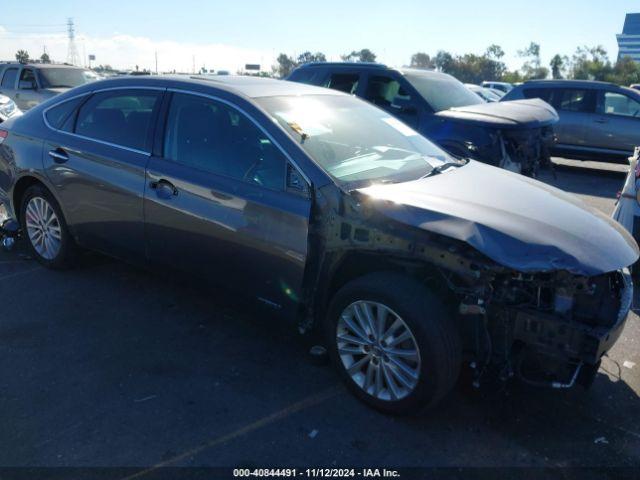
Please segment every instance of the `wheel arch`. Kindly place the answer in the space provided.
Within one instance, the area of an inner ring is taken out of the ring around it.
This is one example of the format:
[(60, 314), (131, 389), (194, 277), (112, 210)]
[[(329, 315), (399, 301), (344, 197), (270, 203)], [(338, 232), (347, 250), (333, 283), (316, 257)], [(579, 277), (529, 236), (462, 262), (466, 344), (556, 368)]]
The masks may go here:
[[(319, 288), (315, 289), (311, 299), (313, 307), (312, 321), (315, 327), (320, 324), (327, 313), (329, 303), (335, 294), (348, 283), (356, 279), (372, 273), (385, 272), (400, 274), (424, 284), (431, 288), (442, 291), (442, 282), (436, 281), (442, 276), (436, 267), (424, 261), (405, 258), (399, 255), (351, 250), (332, 256), (325, 260), (325, 264), (321, 269)], [(446, 295), (450, 295), (448, 289)]]
[(16, 220), (20, 220), (21, 201), (24, 194), (28, 188), (34, 185), (40, 185), (46, 189), (55, 199), (66, 218), (67, 216), (64, 207), (55, 190), (44, 177), (34, 172), (29, 171), (20, 176), (14, 184), (11, 194), (11, 199), (13, 210)]

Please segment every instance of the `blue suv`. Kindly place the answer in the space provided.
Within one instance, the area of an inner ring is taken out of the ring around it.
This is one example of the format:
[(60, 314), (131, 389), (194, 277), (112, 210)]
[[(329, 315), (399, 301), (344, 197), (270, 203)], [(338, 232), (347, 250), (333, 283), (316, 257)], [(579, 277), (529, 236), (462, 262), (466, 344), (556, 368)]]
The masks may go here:
[(548, 150), (554, 139), (552, 126), (558, 119), (555, 109), (540, 100), (526, 100), (504, 103), (487, 103), (453, 77), (440, 72), (407, 68), (395, 69), (377, 63), (337, 63), (319, 62), (306, 64), (297, 68), (290, 74), (287, 80), (331, 88), (355, 95), (369, 101), (435, 142), (455, 156), (470, 158), (532, 176), (536, 175), (539, 167), (549, 162)]

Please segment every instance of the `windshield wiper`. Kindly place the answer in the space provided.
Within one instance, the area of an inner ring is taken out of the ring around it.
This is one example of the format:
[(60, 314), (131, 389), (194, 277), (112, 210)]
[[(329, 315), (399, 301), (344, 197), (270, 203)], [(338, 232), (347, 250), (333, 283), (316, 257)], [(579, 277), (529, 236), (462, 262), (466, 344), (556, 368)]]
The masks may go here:
[(420, 178), (425, 178), (432, 175), (437, 174), (439, 174), (451, 167), (460, 167), (464, 165), (465, 165), (465, 163), (453, 162), (447, 162), (442, 164), (435, 167), (423, 176)]

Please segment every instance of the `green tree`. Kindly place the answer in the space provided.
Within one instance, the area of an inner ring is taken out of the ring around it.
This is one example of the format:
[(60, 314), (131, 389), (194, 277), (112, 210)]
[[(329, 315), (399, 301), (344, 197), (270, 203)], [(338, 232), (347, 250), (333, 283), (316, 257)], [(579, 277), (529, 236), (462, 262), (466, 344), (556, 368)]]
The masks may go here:
[(523, 49), (518, 51), (518, 55), (522, 58), (526, 59), (522, 67), (522, 74), (525, 80), (532, 79), (543, 79), (547, 77), (550, 71), (545, 67), (541, 66), (540, 49), (540, 45), (534, 42), (530, 42), (529, 46)]
[(418, 52), (413, 54), (411, 58), (410, 66), (414, 68), (431, 69), (435, 66), (434, 62), (428, 54), (422, 52)]
[(51, 61), (49, 55), (45, 52), (40, 56), (40, 60), (41, 62), (46, 64), (51, 63)]
[(585, 46), (577, 48), (572, 58), (571, 67), (571, 76), (573, 79), (592, 80), (604, 80), (613, 73), (613, 68), (607, 54), (606, 50), (600, 45), (593, 47), (589, 47)]
[(347, 54), (341, 56), (342, 60), (350, 62), (375, 62), (377, 57), (375, 53), (368, 49), (362, 49), (359, 51), (352, 51), (351, 53)]
[(433, 61), (438, 70), (452, 75), (461, 81), (467, 83), (480, 83), (484, 80), (496, 80), (501, 78), (506, 70), (505, 64), (498, 59), (505, 54), (500, 47), (496, 45), (491, 45), (483, 55), (469, 54), (459, 55), (454, 57), (450, 53), (440, 50)]
[(299, 55), (296, 62), (296, 66), (301, 65), (306, 63), (317, 62), (326, 62), (326, 56), (321, 52), (312, 53), (307, 51)]
[(555, 79), (562, 79), (568, 63), (568, 59), (566, 56), (562, 56), (557, 54), (551, 59), (550, 63), (552, 78)]
[(505, 54), (504, 50), (498, 45), (494, 44), (493, 44), (488, 47), (486, 51), (485, 56), (491, 59), (498, 60), (500, 60)]
[(629, 57), (623, 57), (617, 61), (611, 73), (607, 76), (605, 76), (605, 80), (622, 85), (628, 86), (634, 83), (640, 83), (640, 64)]
[(16, 60), (20, 63), (28, 63), (29, 61), (29, 55), (27, 51), (21, 49), (16, 52), (15, 56)]
[(297, 66), (295, 60), (284, 53), (280, 53), (276, 60), (277, 64), (273, 68), (275, 74), (281, 78), (288, 76), (291, 71)]
[(437, 69), (444, 72), (449, 72), (452, 68), (454, 63), (454, 59), (452, 55), (448, 52), (441, 50), (438, 51), (434, 60), (434, 63)]

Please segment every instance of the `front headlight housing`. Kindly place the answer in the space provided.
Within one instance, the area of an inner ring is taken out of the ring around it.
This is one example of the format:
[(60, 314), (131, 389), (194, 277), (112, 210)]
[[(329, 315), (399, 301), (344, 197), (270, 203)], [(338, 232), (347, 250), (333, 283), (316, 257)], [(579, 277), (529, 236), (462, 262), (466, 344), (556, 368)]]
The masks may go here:
[(14, 101), (7, 97), (0, 97), (0, 116), (5, 118), (5, 119), (10, 117), (17, 111), (17, 107)]

